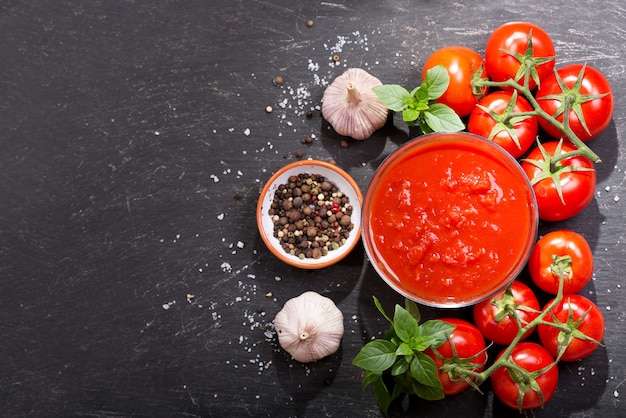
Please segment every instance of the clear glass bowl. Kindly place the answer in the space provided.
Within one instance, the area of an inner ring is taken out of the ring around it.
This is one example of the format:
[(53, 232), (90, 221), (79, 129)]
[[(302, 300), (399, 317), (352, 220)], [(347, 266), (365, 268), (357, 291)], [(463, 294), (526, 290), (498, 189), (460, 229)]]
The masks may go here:
[(424, 305), (447, 308), (468, 306), (490, 297), (510, 284), (525, 266), (536, 240), (538, 224), (537, 206), (531, 184), (517, 161), (500, 146), (483, 138), (467, 133), (433, 133), (416, 138), (401, 146), (384, 160), (374, 174), (363, 201), (361, 229), (365, 250), (372, 265), (389, 286), (402, 295)]

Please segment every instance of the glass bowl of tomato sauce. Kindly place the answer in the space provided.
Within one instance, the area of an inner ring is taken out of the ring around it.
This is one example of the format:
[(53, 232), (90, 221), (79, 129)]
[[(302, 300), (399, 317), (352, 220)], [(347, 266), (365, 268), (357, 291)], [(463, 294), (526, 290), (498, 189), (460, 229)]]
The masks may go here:
[(388, 156), (377, 169), (366, 192), (362, 207), (362, 238), (367, 255), (374, 268), (390, 287), (405, 297), (428, 306), (450, 308), (468, 306), (488, 298), (510, 284), (525, 266), (537, 236), (538, 222), (537, 204), (529, 181), (516, 160), (505, 150), (495, 143), (468, 133), (432, 133), (414, 139), (402, 145)]

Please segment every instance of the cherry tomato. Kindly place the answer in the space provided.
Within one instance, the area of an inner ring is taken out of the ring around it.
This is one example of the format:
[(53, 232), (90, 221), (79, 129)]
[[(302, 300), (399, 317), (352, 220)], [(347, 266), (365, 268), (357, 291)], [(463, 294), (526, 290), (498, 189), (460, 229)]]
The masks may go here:
[(563, 300), (552, 309), (551, 313), (545, 317), (545, 321), (567, 326), (569, 332), (562, 331), (552, 326), (543, 324), (538, 326), (538, 335), (543, 346), (554, 356), (558, 358), (559, 352), (561, 361), (576, 361), (587, 357), (597, 349), (604, 336), (605, 328), (605, 321), (602, 313), (595, 303), (583, 296), (578, 294), (564, 296)]
[[(555, 49), (551, 37), (540, 27), (534, 24), (526, 22), (511, 22), (503, 25), (494, 30), (487, 41), (485, 59), (486, 69), (489, 76), (493, 81), (501, 82), (512, 78), (523, 85), (524, 79), (524, 66), (520, 64), (527, 61), (535, 62), (529, 81), (529, 89), (534, 89), (547, 76), (554, 70), (554, 63)], [(529, 49), (529, 41), (532, 33), (532, 49)]]
[(572, 217), (580, 212), (590, 203), (594, 196), (596, 184), (596, 173), (593, 163), (587, 157), (579, 155), (566, 158), (550, 165), (550, 157), (575, 150), (574, 146), (566, 142), (550, 141), (533, 149), (521, 165), (528, 178), (531, 180), (537, 201), (539, 217), (546, 221), (559, 221)]
[(557, 294), (559, 288), (560, 274), (566, 274), (563, 291), (564, 294), (572, 294), (581, 291), (593, 276), (594, 262), (591, 248), (583, 236), (573, 231), (565, 230), (558, 230), (549, 233), (540, 238), (536, 243), (528, 261), (528, 269), (533, 282), (544, 291), (553, 294)]
[[(559, 122), (563, 122), (563, 116), (564, 112), (563, 105), (566, 99), (572, 101), (571, 109), (568, 113), (569, 125), (578, 138), (583, 141), (587, 141), (598, 136), (609, 124), (612, 118), (614, 106), (614, 96), (610, 84), (601, 72), (592, 67), (581, 64), (572, 64), (561, 68), (542, 80), (540, 87), (537, 91), (536, 98), (541, 108), (549, 114), (556, 117)], [(540, 126), (552, 137), (559, 139), (564, 135), (558, 129), (543, 118), (539, 118)]]
[[(485, 338), (497, 344), (506, 345), (510, 344), (517, 335), (519, 330), (513, 315), (517, 314), (521, 322), (521, 326), (525, 326), (539, 315), (540, 311), (540, 306), (537, 298), (531, 289), (522, 282), (516, 280), (511, 283), (510, 288), (501, 292), (495, 296), (473, 306), (473, 314), (474, 322)], [(525, 333), (523, 339), (527, 338), (532, 332), (532, 330)]]
[[(451, 376), (451, 372), (440, 370), (442, 366), (451, 364), (462, 366), (480, 373), (483, 369), (487, 359), (486, 346), (483, 336), (477, 328), (469, 322), (455, 318), (443, 318), (442, 320), (456, 327), (447, 342), (435, 349), (428, 349), (423, 352), (430, 356), (435, 362), (439, 371), (438, 377), (443, 387), (444, 395), (450, 395), (457, 394), (469, 387), (469, 383), (458, 376)], [(455, 347), (453, 352), (452, 343)], [(437, 351), (438, 355), (433, 350)]]
[[(512, 350), (510, 359), (518, 366), (531, 373), (534, 381), (538, 385), (541, 395), (532, 387), (530, 383), (525, 382), (518, 372), (505, 366), (498, 368), (491, 376), (492, 384), (495, 395), (508, 407), (522, 410), (540, 407), (551, 399), (557, 387), (559, 372), (553, 358), (545, 348), (535, 342), (521, 342)], [(503, 351), (498, 357), (502, 357)]]
[(537, 116), (514, 116), (513, 113), (526, 112), (532, 112), (533, 108), (527, 100), (510, 91), (496, 91), (488, 94), (480, 100), (470, 115), (467, 128), (468, 132), (481, 136), (493, 141), (507, 150), (514, 158), (518, 158), (530, 148), (536, 139), (538, 128)]
[[(462, 46), (448, 46), (435, 51), (425, 62), (422, 74), (422, 81), (424, 81), (427, 70), (439, 65), (443, 65), (450, 76), (450, 83), (445, 93), (435, 101), (445, 104), (451, 108), (457, 113), (459, 117), (464, 117), (470, 114), (478, 101), (486, 92), (486, 88), (476, 93), (471, 85), (474, 75), (478, 73), (483, 63), (483, 57), (473, 50)], [(483, 66), (483, 68), (480, 77), (488, 78)]]

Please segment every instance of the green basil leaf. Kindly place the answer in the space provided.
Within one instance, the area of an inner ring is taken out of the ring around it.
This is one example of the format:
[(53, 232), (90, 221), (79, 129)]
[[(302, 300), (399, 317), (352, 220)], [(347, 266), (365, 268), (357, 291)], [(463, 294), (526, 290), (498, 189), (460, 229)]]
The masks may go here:
[(387, 85), (377, 86), (372, 89), (372, 90), (383, 104), (390, 110), (398, 112), (403, 111), (407, 106), (408, 101), (411, 97), (409, 92), (401, 86), (394, 84)]
[(431, 345), (432, 348), (436, 348), (440, 346), (446, 342), (456, 327), (444, 321), (438, 320), (430, 320), (425, 322), (420, 325), (420, 331), (422, 335), (427, 335), (433, 338), (433, 342)]
[(382, 306), (381, 302), (379, 300), (376, 296), (373, 296), (375, 306), (377, 307), (378, 311), (382, 314), (384, 318), (386, 318), (389, 323), (393, 325), (393, 321), (392, 320), (387, 314)]
[(450, 81), (450, 77), (446, 69), (443, 65), (438, 65), (433, 67), (426, 72), (426, 76), (421, 86), (425, 86), (428, 92), (428, 96), (429, 100), (435, 100), (442, 96), (448, 88)]
[(365, 388), (369, 385), (374, 383), (374, 382), (382, 379), (382, 372), (380, 372), (366, 371), (363, 378), (362, 383), (362, 389), (365, 390)]
[(392, 398), (387, 388), (382, 380), (377, 381), (373, 382), (372, 387), (374, 396), (376, 400), (378, 405), (385, 416), (387, 416), (388, 409), (390, 404), (391, 404)]
[(412, 96), (412, 101), (409, 103), (415, 108), (428, 108), (428, 104), (430, 100), (429, 96), (428, 85), (423, 84), (417, 88)]
[(458, 115), (450, 108), (443, 104), (434, 103), (430, 106), (428, 110), (424, 112), (425, 123), (435, 132), (456, 132), (465, 129), (465, 126)]
[(407, 361), (405, 357), (399, 357), (392, 367), (391, 370), (391, 375), (393, 376), (397, 376), (403, 374), (407, 371), (408, 371), (410, 363)]
[(399, 305), (396, 305), (394, 314), (393, 323), (393, 327), (398, 337), (404, 342), (409, 342), (414, 337), (419, 335), (419, 326), (417, 322), (413, 316), (406, 310)]
[(421, 384), (415, 381), (412, 386), (413, 392), (419, 397), (423, 399), (431, 401), (440, 400), (444, 398), (445, 396), (442, 386), (436, 387)]
[(395, 363), (397, 346), (391, 342), (386, 340), (373, 340), (366, 344), (353, 359), (352, 364), (368, 371), (379, 372), (385, 371)]
[(408, 122), (413, 122), (419, 118), (420, 112), (417, 110), (411, 108), (407, 108), (402, 111), (403, 121)]
[(410, 342), (410, 346), (413, 351), (423, 351), (429, 348), (435, 343), (437, 343), (437, 339), (430, 335), (419, 335), (413, 337)]
[(410, 345), (404, 342), (397, 347), (396, 354), (398, 356), (404, 356), (411, 355), (413, 354), (413, 350)]
[(417, 352), (413, 358), (410, 365), (410, 372), (412, 377), (421, 384), (433, 387), (441, 387), (441, 383), (438, 378), (438, 370), (435, 361), (427, 355), (421, 352)]
[(414, 301), (407, 298), (405, 298), (405, 309), (415, 318), (418, 323), (421, 321), (421, 315), (418, 306)]

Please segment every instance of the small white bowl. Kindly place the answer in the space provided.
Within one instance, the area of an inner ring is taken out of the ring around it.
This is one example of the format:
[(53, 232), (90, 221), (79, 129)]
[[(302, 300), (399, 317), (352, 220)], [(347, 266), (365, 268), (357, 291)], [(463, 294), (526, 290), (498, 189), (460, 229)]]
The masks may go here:
[[(359, 241), (361, 232), (361, 208), (363, 197), (359, 187), (352, 177), (343, 170), (336, 166), (327, 162), (316, 160), (302, 160), (288, 164), (276, 172), (267, 182), (263, 188), (258, 200), (256, 216), (258, 229), (263, 240), (272, 253), (281, 260), (290, 265), (305, 269), (317, 269), (329, 266), (339, 261), (349, 254)], [(278, 238), (274, 236), (274, 222), (269, 212), (274, 199), (275, 192), (282, 185), (288, 183), (289, 177), (301, 174), (316, 174), (322, 176), (327, 180), (337, 186), (338, 190), (348, 197), (353, 209), (351, 219), (353, 226), (345, 243), (337, 248), (318, 258), (303, 258), (290, 254), (282, 247)]]

